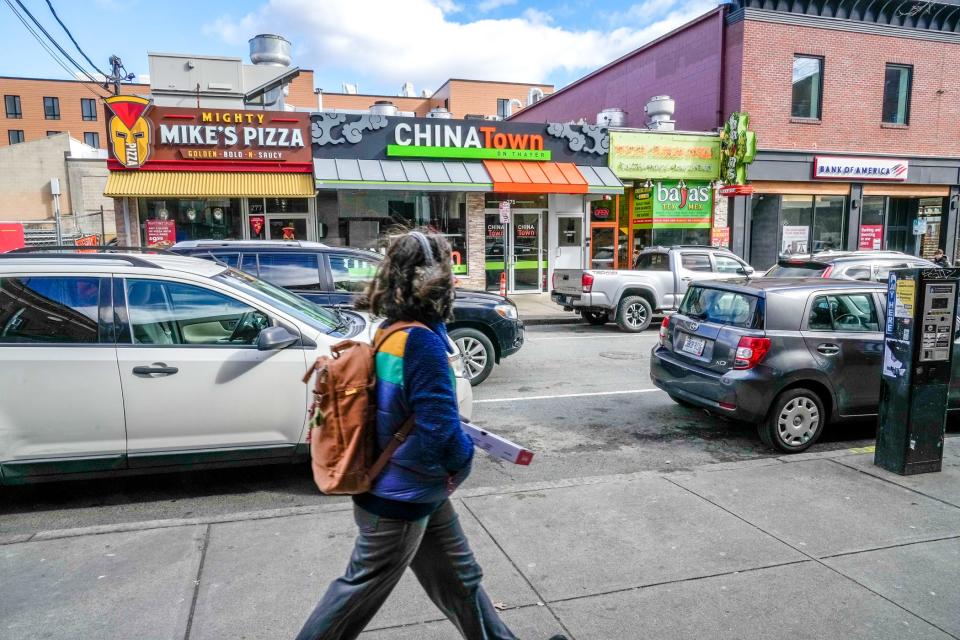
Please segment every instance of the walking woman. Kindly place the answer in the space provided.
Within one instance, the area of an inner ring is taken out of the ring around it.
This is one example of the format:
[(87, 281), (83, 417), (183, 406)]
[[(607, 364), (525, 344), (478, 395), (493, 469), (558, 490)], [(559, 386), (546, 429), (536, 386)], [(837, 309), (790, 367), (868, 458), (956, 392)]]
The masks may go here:
[(358, 307), (384, 319), (384, 325), (410, 320), (425, 325), (396, 332), (385, 340), (376, 357), (377, 429), (378, 446), (382, 450), (411, 413), (414, 417), (414, 429), (395, 453), (368, 493), (354, 496), (354, 516), (359, 532), (346, 574), (332, 582), (298, 635), (296, 640), (344, 640), (356, 638), (378, 611), (409, 565), (430, 598), (468, 640), (515, 640), (516, 636), (505, 626), (481, 585), (482, 572), (475, 559), (448, 496), (468, 477), (474, 446), (461, 428), (453, 374), (448, 360), (453, 348), (443, 324), (451, 316), (454, 293), (450, 246), (441, 235), (412, 232), (395, 239)]

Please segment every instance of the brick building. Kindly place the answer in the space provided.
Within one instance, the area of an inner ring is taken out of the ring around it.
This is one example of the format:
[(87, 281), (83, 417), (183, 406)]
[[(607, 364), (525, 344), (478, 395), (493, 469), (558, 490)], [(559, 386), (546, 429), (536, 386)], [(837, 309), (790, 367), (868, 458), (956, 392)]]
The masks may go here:
[(592, 120), (602, 108), (623, 108), (627, 126), (645, 127), (644, 105), (651, 96), (666, 94), (676, 99), (676, 127), (685, 130), (716, 130), (732, 111), (748, 111), (761, 148), (749, 171), (755, 195), (730, 199), (731, 247), (761, 269), (787, 253), (828, 249), (888, 248), (928, 256), (939, 246), (955, 254), (960, 175), (960, 15), (954, 4), (933, 2), (854, 3), (846, 0), (802, 1), (788, 4), (765, 0), (734, 0), (592, 73), (512, 116), (518, 121)]
[(361, 113), (366, 111), (376, 102), (391, 102), (400, 112), (421, 117), (426, 116), (432, 109), (446, 109), (454, 119), (470, 116), (493, 116), (505, 118), (522, 108), (535, 103), (555, 90), (553, 85), (458, 79), (447, 79), (436, 91), (420, 97), (320, 92), (317, 108), (322, 111)]

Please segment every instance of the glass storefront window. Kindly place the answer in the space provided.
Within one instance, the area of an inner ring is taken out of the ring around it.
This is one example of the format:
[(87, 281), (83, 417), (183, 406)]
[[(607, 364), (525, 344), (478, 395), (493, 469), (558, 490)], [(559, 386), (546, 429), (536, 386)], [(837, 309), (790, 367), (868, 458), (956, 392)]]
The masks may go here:
[(845, 196), (816, 196), (814, 200), (814, 218), (812, 244), (811, 250), (815, 252), (834, 250), (840, 250), (843, 246), (843, 233), (844, 229), (845, 205)]
[(486, 286), (487, 290), (498, 290), (501, 276), (505, 271), (506, 224), (501, 222), (498, 214), (485, 214), (485, 258)]
[(614, 266), (614, 236), (617, 229), (610, 227), (593, 227), (591, 235), (591, 268), (598, 269), (612, 269)]
[(339, 236), (346, 246), (379, 250), (385, 249), (391, 236), (415, 228), (422, 227), (445, 236), (450, 243), (453, 251), (453, 272), (460, 275), (468, 273), (467, 252), (466, 198), (464, 193), (445, 192), (378, 191), (339, 191), (338, 195), (339, 221)]
[(240, 198), (224, 199), (139, 198), (138, 205), (141, 237), (146, 245), (146, 220), (168, 220), (174, 223), (176, 241), (206, 239), (242, 239), (242, 211)]
[(805, 253), (809, 251), (810, 230), (813, 211), (813, 199), (809, 196), (798, 196), (786, 195), (781, 197), (781, 230), (780, 255), (788, 255)]

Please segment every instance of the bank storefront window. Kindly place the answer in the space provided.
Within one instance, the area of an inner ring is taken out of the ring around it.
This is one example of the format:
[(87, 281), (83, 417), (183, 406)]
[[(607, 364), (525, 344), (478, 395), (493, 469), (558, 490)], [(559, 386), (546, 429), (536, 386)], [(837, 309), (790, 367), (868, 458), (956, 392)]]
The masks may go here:
[(467, 274), (466, 199), (464, 193), (444, 192), (378, 191), (355, 190), (338, 192), (339, 236), (345, 246), (377, 250), (386, 248), (391, 236), (415, 228), (426, 228), (433, 232), (441, 234), (450, 242), (453, 252), (453, 269), (455, 274)]
[[(844, 235), (846, 203), (846, 196), (776, 195), (761, 194), (754, 197), (752, 201), (750, 262), (755, 268), (764, 269), (776, 263), (778, 255), (782, 257), (815, 252), (844, 249)], [(774, 237), (778, 238), (775, 245), (769, 241)]]
[[(210, 239), (242, 239), (242, 211), (240, 198), (215, 199), (139, 198), (138, 205), (140, 230), (144, 245), (164, 245), (185, 240)], [(163, 238), (159, 241), (151, 241), (151, 239)]]

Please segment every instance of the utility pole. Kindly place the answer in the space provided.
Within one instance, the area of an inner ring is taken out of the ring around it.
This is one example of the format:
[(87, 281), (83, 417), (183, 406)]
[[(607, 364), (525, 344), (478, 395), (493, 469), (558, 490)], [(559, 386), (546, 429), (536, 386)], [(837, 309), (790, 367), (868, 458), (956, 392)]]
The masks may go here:
[(111, 74), (105, 78), (104, 88), (109, 90), (112, 83), (113, 95), (120, 95), (121, 81), (129, 81), (134, 79), (135, 75), (131, 73), (127, 73), (121, 60), (117, 55), (113, 55), (108, 59), (111, 66)]

